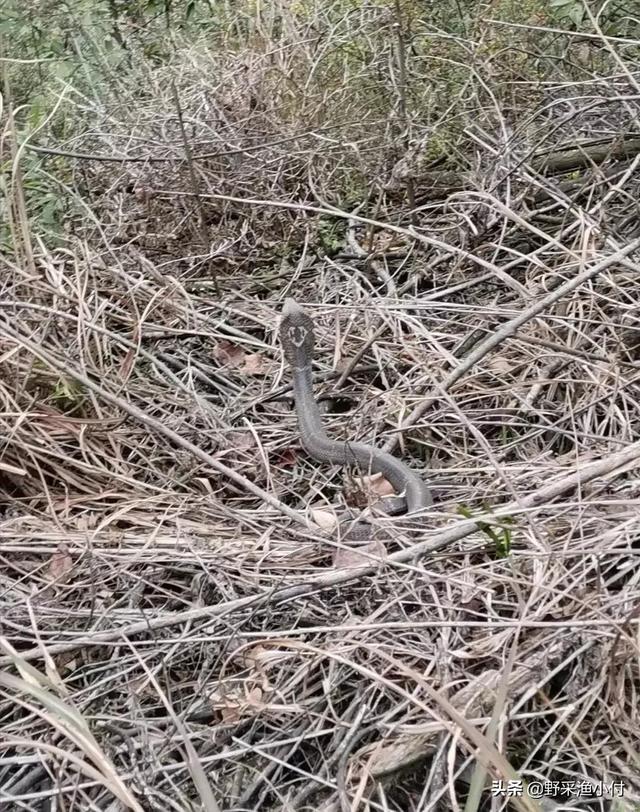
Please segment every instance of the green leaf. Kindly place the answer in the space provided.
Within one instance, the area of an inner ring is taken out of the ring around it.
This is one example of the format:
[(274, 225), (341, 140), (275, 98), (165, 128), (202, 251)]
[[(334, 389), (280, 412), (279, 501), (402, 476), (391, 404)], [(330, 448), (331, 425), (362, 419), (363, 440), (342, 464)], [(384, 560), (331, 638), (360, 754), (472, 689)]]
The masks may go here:
[(576, 5), (568, 12), (568, 16), (574, 24), (578, 27), (581, 25), (585, 17), (585, 8), (581, 5)]
[(55, 76), (60, 79), (64, 80), (70, 77), (74, 71), (74, 67), (68, 62), (60, 61), (53, 64), (52, 71)]
[[(513, 517), (509, 516), (500, 519), (500, 525), (493, 526), (481, 521), (476, 522), (478, 529), (487, 536), (493, 545), (498, 558), (507, 558), (510, 554), (511, 550), (512, 536), (511, 526), (515, 524)], [(474, 515), (470, 508), (463, 504), (459, 504), (456, 509), (459, 514), (468, 519), (473, 519)], [(483, 512), (487, 513), (491, 512), (490, 506), (483, 504)]]
[(58, 219), (57, 215), (59, 210), (59, 202), (55, 199), (49, 199), (43, 206), (40, 213), (40, 218), (43, 225), (50, 228), (58, 225)]
[(46, 99), (43, 95), (37, 94), (32, 97), (28, 114), (27, 119), (30, 129), (34, 130), (41, 124), (46, 114)]

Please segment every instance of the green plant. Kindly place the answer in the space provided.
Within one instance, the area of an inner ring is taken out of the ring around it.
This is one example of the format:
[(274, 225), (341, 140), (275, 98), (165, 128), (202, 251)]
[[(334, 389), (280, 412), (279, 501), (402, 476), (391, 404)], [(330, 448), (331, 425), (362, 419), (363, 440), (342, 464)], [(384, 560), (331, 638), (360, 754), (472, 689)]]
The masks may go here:
[(331, 254), (340, 250), (344, 243), (344, 236), (345, 226), (343, 220), (334, 219), (326, 217), (321, 217), (318, 223), (318, 241), (325, 252)]
[(51, 395), (52, 399), (58, 406), (62, 412), (67, 413), (78, 410), (83, 404), (85, 397), (84, 388), (78, 383), (72, 379), (68, 379), (62, 376), (58, 380)]
[[(498, 524), (492, 525), (482, 521), (476, 521), (478, 529), (488, 537), (494, 546), (498, 558), (505, 558), (509, 556), (511, 551), (512, 535), (512, 527), (515, 522), (511, 516), (501, 517)], [(465, 518), (470, 519), (474, 519), (474, 512), (467, 506), (463, 504), (457, 507), (457, 512)], [(482, 513), (486, 514), (490, 512), (490, 507), (487, 505), (483, 505)]]
[(553, 15), (558, 21), (571, 22), (577, 29), (581, 26), (586, 16), (586, 11), (582, 0), (550, 0), (549, 4)]

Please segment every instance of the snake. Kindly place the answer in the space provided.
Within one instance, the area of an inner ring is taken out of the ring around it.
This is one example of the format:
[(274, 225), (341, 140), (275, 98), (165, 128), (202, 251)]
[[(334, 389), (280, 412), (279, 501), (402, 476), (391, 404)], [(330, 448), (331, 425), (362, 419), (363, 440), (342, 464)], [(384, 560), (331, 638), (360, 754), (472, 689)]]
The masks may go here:
[(341, 441), (330, 438), (323, 425), (321, 414), (313, 389), (312, 365), (314, 357), (315, 338), (314, 323), (310, 315), (292, 298), (286, 298), (282, 311), (279, 332), (279, 337), (285, 359), (291, 369), (296, 414), (301, 443), (307, 454), (317, 462), (334, 464), (339, 466), (356, 465), (361, 471), (382, 475), (400, 496), (382, 500), (382, 511), (390, 515), (404, 512), (411, 514), (431, 506), (433, 502), (431, 490), (417, 472), (400, 459), (372, 445), (357, 441)]

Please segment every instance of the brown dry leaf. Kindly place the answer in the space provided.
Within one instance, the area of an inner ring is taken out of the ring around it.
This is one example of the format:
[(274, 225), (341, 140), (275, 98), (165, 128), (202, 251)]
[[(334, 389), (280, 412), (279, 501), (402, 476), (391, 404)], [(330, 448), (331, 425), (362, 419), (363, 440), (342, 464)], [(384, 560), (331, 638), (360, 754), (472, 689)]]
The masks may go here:
[(82, 531), (86, 531), (95, 528), (97, 524), (98, 518), (97, 514), (92, 513), (88, 513), (80, 516), (76, 519), (76, 526), (77, 530)]
[(240, 652), (233, 657), (234, 661), (246, 668), (255, 669), (261, 669), (264, 662), (264, 658), (268, 653), (268, 649), (259, 644), (257, 644), (252, 646), (240, 649)]
[(221, 363), (248, 375), (263, 375), (267, 373), (269, 369), (269, 365), (266, 358), (262, 355), (258, 353), (246, 353), (242, 347), (227, 340), (223, 340), (218, 342), (213, 351), (214, 357)]
[(242, 717), (242, 713), (240, 708), (240, 704), (228, 700), (229, 704), (224, 705), (224, 704), (217, 707), (220, 713), (221, 718), (224, 723), (237, 723)]
[(363, 491), (376, 497), (381, 498), (396, 495), (396, 491), (388, 480), (381, 474), (377, 473), (372, 475), (354, 479), (360, 485)]
[(69, 552), (69, 548), (65, 543), (61, 543), (50, 559), (47, 572), (47, 576), (50, 581), (61, 583), (66, 581), (70, 572), (73, 568), (73, 560)]
[(326, 509), (312, 509), (309, 511), (311, 520), (323, 530), (330, 531), (336, 527), (338, 522), (337, 516), (333, 511)]
[(244, 363), (245, 354), (244, 350), (238, 345), (226, 340), (221, 340), (214, 347), (212, 354), (221, 364), (229, 365), (235, 368), (239, 367)]
[(57, 656), (56, 656), (54, 660), (58, 673), (63, 674), (73, 672), (78, 666), (78, 660), (76, 654), (73, 652), (67, 652)]
[(298, 451), (293, 447), (288, 447), (279, 450), (276, 454), (278, 465), (286, 468), (290, 468), (294, 466), (298, 459)]
[(248, 690), (236, 689), (226, 689), (221, 685), (219, 690), (212, 692), (209, 696), (209, 701), (213, 709), (218, 711), (224, 723), (234, 723), (243, 718), (253, 716), (265, 706), (262, 700), (263, 693), (261, 688), (256, 686)]
[(235, 430), (228, 433), (225, 438), (225, 444), (228, 449), (233, 449), (237, 451), (244, 450), (251, 450), (255, 449), (257, 445), (255, 435), (250, 431)]
[(288, 660), (293, 656), (290, 650), (286, 647), (288, 642), (286, 639), (282, 641), (283, 648), (272, 645), (267, 647), (260, 644), (252, 645), (248, 647), (242, 647), (232, 656), (235, 663), (244, 668), (251, 669), (261, 676), (264, 676), (265, 671)]
[(488, 360), (486, 363), (487, 368), (498, 375), (507, 375), (513, 372), (513, 363), (505, 357), (495, 357)]
[(205, 477), (193, 477), (191, 482), (199, 485), (203, 492), (208, 495), (213, 495), (214, 491), (213, 487), (209, 479)]
[(367, 543), (354, 547), (336, 549), (333, 559), (333, 566), (337, 569), (343, 569), (358, 568), (376, 563), (372, 558), (372, 556), (383, 559), (386, 557), (386, 549), (384, 543), (380, 540), (374, 540)]
[(263, 375), (267, 373), (269, 366), (265, 357), (257, 353), (254, 353), (245, 355), (243, 364), (239, 369), (239, 371), (249, 375)]
[(382, 231), (375, 234), (371, 247), (375, 253), (384, 253), (395, 248), (396, 250), (405, 244), (403, 240), (399, 235), (389, 232), (382, 232)]
[(262, 691), (271, 693), (272, 689), (267, 672), (273, 666), (289, 658), (290, 654), (271, 647), (268, 648), (259, 644), (255, 644), (247, 648), (241, 648), (233, 657), (234, 661), (241, 667), (251, 671), (251, 676), (256, 686), (259, 682)]

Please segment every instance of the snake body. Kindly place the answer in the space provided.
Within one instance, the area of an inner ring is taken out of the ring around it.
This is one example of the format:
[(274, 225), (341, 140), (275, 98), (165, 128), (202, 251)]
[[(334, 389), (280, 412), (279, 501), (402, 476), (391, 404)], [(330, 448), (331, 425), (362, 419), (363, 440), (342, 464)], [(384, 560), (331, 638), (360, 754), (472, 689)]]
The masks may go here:
[(432, 505), (431, 491), (417, 473), (396, 457), (373, 446), (361, 442), (337, 441), (330, 438), (323, 427), (321, 416), (313, 391), (312, 378), (312, 364), (315, 340), (313, 320), (293, 299), (287, 299), (283, 308), (279, 334), (285, 358), (291, 368), (297, 420), (303, 447), (312, 458), (320, 462), (342, 465), (356, 465), (365, 473), (379, 473), (391, 484), (396, 492), (405, 495), (403, 499), (386, 500), (383, 509), (388, 513), (398, 513), (405, 509), (409, 514)]

